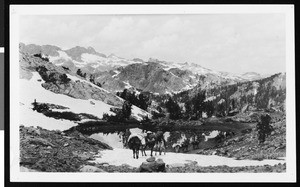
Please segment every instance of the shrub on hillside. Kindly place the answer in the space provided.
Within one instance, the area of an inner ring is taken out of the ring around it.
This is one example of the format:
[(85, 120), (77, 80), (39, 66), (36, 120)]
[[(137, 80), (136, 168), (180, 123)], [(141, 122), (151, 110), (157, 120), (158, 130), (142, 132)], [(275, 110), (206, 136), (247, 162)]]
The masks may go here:
[(101, 119), (114, 122), (124, 122), (122, 121), (127, 120), (127, 122), (130, 118), (132, 106), (131, 102), (125, 101), (121, 109), (117, 108), (112, 108), (109, 110), (115, 113), (115, 115), (109, 115), (106, 113), (103, 114), (103, 118)]
[(49, 108), (47, 104), (43, 103), (37, 103), (36, 101), (32, 103), (33, 107), (33, 110), (39, 112), (40, 113), (44, 112), (49, 111)]
[(129, 89), (124, 89), (123, 92), (117, 92), (117, 96), (118, 96), (124, 99), (134, 105), (144, 110), (147, 110), (148, 107), (151, 103), (149, 96), (145, 93), (141, 93), (137, 95), (136, 92), (128, 90)]
[(66, 74), (61, 74), (59, 77), (61, 81), (61, 82), (65, 84), (70, 82), (71, 80), (72, 79), (68, 78)]
[(80, 121), (81, 119), (79, 115), (72, 112), (64, 112), (50, 111), (46, 111), (48, 112), (44, 112), (44, 115), (48, 117), (51, 117), (57, 119), (64, 119), (74, 121)]

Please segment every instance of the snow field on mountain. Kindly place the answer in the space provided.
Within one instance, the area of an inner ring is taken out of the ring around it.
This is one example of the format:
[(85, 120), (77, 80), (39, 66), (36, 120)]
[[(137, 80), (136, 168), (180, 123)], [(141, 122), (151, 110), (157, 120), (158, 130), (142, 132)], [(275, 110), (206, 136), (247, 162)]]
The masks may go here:
[[(33, 72), (33, 77), (29, 80), (24, 79), (20, 79), (20, 98), (21, 108), (32, 108), (31, 102), (32, 104), (36, 98), (37, 102), (45, 103), (49, 103), (63, 106), (70, 108), (63, 111), (71, 111), (75, 113), (86, 113), (91, 114), (98, 117), (102, 119), (103, 113), (114, 114), (109, 111), (112, 106), (105, 103), (101, 101), (91, 99), (87, 100), (77, 99), (61, 94), (57, 94), (47, 90), (40, 85), (44, 82), (40, 76), (37, 72)], [(27, 115), (29, 111), (23, 110), (25, 111), (21, 111), (21, 119), (30, 118), (30, 115)], [(28, 125), (32, 125), (33, 121), (42, 121), (38, 118), (34, 119), (36, 120), (28, 121)], [(53, 119), (53, 123), (57, 122), (58, 120)], [(92, 101), (94, 104), (89, 103)], [(51, 126), (51, 124), (48, 125)]]
[(72, 60), (70, 56), (68, 56), (66, 52), (62, 51), (58, 50), (60, 51), (56, 51), (60, 54), (57, 56), (50, 56), (48, 57), (51, 62), (54, 61), (61, 59), (68, 60)]

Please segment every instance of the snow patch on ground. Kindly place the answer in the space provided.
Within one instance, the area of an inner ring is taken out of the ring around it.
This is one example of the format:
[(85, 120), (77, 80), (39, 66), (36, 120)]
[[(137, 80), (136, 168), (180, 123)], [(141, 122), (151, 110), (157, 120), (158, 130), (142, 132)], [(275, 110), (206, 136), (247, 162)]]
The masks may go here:
[(213, 131), (207, 136), (203, 133), (204, 137), (205, 137), (205, 141), (209, 141), (207, 140), (210, 139), (214, 138), (219, 135), (220, 131), (215, 130)]
[(221, 99), (218, 103), (219, 104), (221, 104), (226, 101), (223, 99)]
[(179, 78), (178, 76), (171, 72), (170, 73), (171, 75)]
[(140, 121), (144, 118), (140, 115), (147, 116), (147, 114), (149, 118), (151, 118), (151, 114), (133, 105), (132, 106), (132, 113), (131, 115), (138, 120)]
[[(188, 84), (179, 91), (176, 93), (179, 93), (183, 91), (189, 90), (195, 87), (197, 84)], [(175, 92), (174, 91), (174, 93), (175, 93)]]
[(166, 94), (170, 95), (171, 96), (174, 94), (166, 90), (165, 93)]
[(52, 130), (62, 130), (60, 131), (66, 130), (72, 127), (77, 125), (77, 123), (67, 120), (59, 120), (52, 118), (50, 118), (42, 114), (32, 110), (32, 109), (27, 106), (23, 105), (20, 107), (19, 113), (20, 111), (20, 116), (19, 120), (20, 120), (19, 124), (21, 125), (28, 126), (32, 126), (36, 127), (39, 126), (45, 129)]
[(130, 83), (126, 81), (127, 82), (123, 81), (125, 85), (125, 88), (128, 89), (132, 87), (132, 85), (130, 85)]
[(113, 77), (113, 78), (119, 75), (117, 74), (120, 74), (120, 71), (115, 70), (114, 72), (117, 73), (111, 77)]
[(216, 96), (212, 96), (207, 98), (203, 101), (207, 102), (205, 101), (211, 101), (216, 99)]
[[(168, 165), (176, 164), (181, 163), (190, 163), (191, 161), (195, 161), (201, 166), (212, 166), (225, 165), (233, 167), (242, 166), (253, 166), (269, 164), (270, 165), (274, 165), (280, 163), (285, 163), (285, 160), (265, 160), (261, 161), (249, 160), (236, 160), (232, 158), (228, 158), (214, 155), (205, 155), (193, 154), (175, 153), (167, 152), (165, 156), (164, 154), (156, 156), (155, 155), (156, 159), (160, 158)], [(139, 159), (133, 159), (133, 155), (132, 150), (116, 148), (112, 150), (107, 150), (101, 151), (101, 158), (96, 158), (96, 160), (90, 162), (103, 163), (107, 163), (113, 165), (119, 166), (123, 164), (127, 164), (134, 167), (138, 167), (143, 163), (141, 162), (146, 162), (146, 159), (149, 158), (150, 152), (149, 150), (146, 150), (146, 154), (149, 156), (141, 156), (141, 152)]]

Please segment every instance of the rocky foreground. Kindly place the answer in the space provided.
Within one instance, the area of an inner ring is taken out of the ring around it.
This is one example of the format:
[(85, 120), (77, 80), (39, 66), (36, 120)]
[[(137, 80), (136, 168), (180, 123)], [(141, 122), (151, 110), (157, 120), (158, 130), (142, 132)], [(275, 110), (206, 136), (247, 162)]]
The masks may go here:
[(20, 166), (38, 171), (53, 172), (77, 172), (81, 170), (84, 166), (89, 164), (88, 160), (91, 160), (96, 157), (101, 150), (106, 149), (112, 149), (109, 145), (82, 135), (82, 134), (75, 131), (69, 134), (66, 134), (60, 131), (50, 131), (39, 127), (37, 128), (20, 126)]
[(222, 173), (251, 172), (255, 173), (268, 172), (286, 172), (286, 164), (283, 164), (256, 166), (230, 167), (225, 165), (221, 166), (199, 166), (197, 162), (193, 162), (182, 164), (169, 165), (164, 163), (163, 159), (156, 159), (152, 157), (141, 163), (140, 167), (135, 167), (125, 164), (119, 166), (111, 165), (107, 163), (98, 163), (93, 161), (101, 156), (101, 151), (108, 149), (112, 149), (109, 145), (87, 137), (76, 131), (67, 134), (60, 131), (50, 131), (39, 127), (37, 128), (20, 126), (20, 170), (30, 172), (127, 172), (160, 172), (177, 173), (190, 172), (213, 173), (213, 172)]

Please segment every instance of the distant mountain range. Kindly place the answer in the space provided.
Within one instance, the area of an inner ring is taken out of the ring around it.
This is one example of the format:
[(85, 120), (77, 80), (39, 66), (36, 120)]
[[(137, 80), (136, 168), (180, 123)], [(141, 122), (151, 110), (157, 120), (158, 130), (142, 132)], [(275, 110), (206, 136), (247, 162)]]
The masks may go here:
[(63, 50), (59, 47), (50, 45), (38, 45), (32, 44), (26, 45), (20, 42), (20, 50), (26, 53), (33, 54), (40, 54), (44, 57), (48, 58), (50, 62), (57, 66), (62, 66), (69, 69), (73, 73), (78, 71), (78, 69), (87, 74), (87, 80), (92, 76), (96, 83), (100, 83), (104, 89), (114, 93), (118, 91), (121, 91), (126, 88), (133, 88), (142, 91), (152, 92), (158, 94), (177, 93), (182, 91), (191, 89), (197, 86), (203, 89), (211, 88), (222, 85), (230, 85), (240, 82), (244, 82), (261, 79), (263, 76), (254, 72), (250, 72), (239, 75), (227, 72), (220, 72), (209, 69), (206, 68), (194, 63), (179, 63), (162, 61), (157, 59), (151, 58), (147, 61), (137, 58), (130, 60), (119, 57), (113, 54), (107, 56), (107, 55), (97, 52), (94, 48), (90, 47), (86, 48), (77, 46), (67, 50)]

